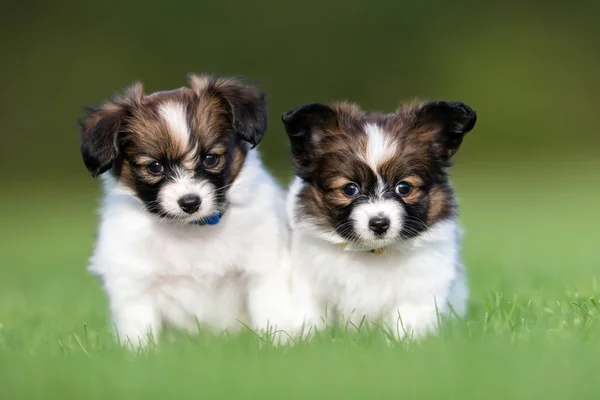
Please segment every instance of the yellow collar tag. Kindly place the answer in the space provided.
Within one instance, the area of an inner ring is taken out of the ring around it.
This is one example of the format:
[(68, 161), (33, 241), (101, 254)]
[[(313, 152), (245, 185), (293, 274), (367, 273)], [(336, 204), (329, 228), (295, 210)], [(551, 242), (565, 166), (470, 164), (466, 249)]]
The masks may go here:
[[(384, 248), (378, 248), (368, 251), (374, 254), (383, 254), (384, 252)], [(338, 243), (337, 246), (341, 248), (345, 248), (347, 245), (347, 243)]]

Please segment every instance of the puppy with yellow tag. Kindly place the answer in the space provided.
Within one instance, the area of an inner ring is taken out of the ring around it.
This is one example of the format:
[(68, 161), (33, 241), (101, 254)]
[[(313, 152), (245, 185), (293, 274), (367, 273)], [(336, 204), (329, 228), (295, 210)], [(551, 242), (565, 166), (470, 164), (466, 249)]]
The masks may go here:
[(425, 103), (407, 103), (391, 114), (363, 112), (357, 105), (346, 103), (332, 105), (310, 104), (298, 107), (284, 114), (282, 118), (290, 143), (295, 166), (295, 177), (288, 196), (287, 208), (292, 230), (292, 265), (297, 328), (306, 331), (333, 323), (344, 323), (348, 326), (359, 326), (364, 323), (381, 323), (399, 338), (425, 335), (435, 329), (440, 315), (454, 313), (465, 316), (468, 293), (465, 275), (459, 252), (460, 235), (455, 198), (448, 176), (452, 156), (460, 146), (464, 137), (476, 124), (476, 112), (462, 102), (433, 101)]

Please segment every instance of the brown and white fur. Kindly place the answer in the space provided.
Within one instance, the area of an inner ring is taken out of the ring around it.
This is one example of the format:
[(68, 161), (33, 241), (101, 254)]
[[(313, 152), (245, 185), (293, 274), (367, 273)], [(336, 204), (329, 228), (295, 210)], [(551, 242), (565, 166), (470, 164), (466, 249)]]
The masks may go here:
[[(288, 236), (283, 192), (262, 165), (254, 148), (261, 140), (267, 129), (265, 96), (258, 88), (234, 79), (191, 75), (191, 87), (144, 95), (141, 83), (133, 84), (123, 96), (117, 96), (99, 108), (91, 110), (82, 122), (81, 151), (85, 163), (92, 176), (103, 175), (106, 191), (96, 247), (88, 269), (101, 278), (110, 302), (113, 323), (121, 342), (135, 346), (146, 344), (151, 336), (156, 341), (163, 323), (194, 332), (199, 325), (217, 331), (239, 329), (243, 324), (259, 330), (284, 328), (289, 317)], [(216, 215), (220, 217), (218, 224), (203, 224)]]
[(354, 104), (342, 103), (333, 105), (311, 104), (296, 108), (284, 114), (282, 119), (290, 141), (297, 174), (291, 186), (287, 206), (292, 228), (292, 265), (298, 327), (304, 324), (304, 331), (333, 323), (359, 326), (363, 323), (382, 323), (399, 338), (420, 336), (435, 329), (439, 316), (453, 312), (465, 316), (468, 294), (465, 275), (459, 252), (460, 231), (457, 222), (457, 206), (447, 173), (451, 157), (459, 147), (465, 134), (475, 126), (476, 113), (464, 103), (437, 101), (402, 105), (394, 114), (366, 113)]

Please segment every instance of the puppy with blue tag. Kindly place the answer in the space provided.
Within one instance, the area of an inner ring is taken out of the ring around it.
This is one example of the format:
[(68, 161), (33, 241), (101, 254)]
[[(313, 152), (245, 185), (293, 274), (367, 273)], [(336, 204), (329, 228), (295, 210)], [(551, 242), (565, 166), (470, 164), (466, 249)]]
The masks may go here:
[(191, 75), (189, 87), (145, 95), (141, 84), (135, 84), (97, 109), (91, 109), (81, 124), (81, 153), (87, 169), (94, 177), (103, 174), (105, 192), (97, 243), (88, 269), (101, 278), (108, 297), (115, 331), (122, 343), (135, 346), (147, 344), (150, 339), (157, 340), (161, 327), (166, 324), (194, 332), (198, 326), (217, 331), (236, 330), (245, 325), (261, 331), (285, 329), (289, 320), (288, 239), (283, 192), (263, 166), (254, 148), (266, 134), (267, 122), (265, 95), (259, 88), (236, 79)]

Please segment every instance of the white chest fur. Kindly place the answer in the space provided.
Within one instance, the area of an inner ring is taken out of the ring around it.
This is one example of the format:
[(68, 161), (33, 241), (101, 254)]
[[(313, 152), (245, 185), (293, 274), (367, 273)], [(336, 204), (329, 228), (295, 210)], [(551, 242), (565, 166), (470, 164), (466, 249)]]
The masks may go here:
[(148, 333), (156, 339), (161, 325), (167, 323), (183, 329), (194, 330), (200, 325), (214, 330), (239, 329), (244, 324), (259, 329), (276, 326), (283, 328), (290, 317), (288, 254), (288, 230), (283, 209), (283, 193), (257, 161), (251, 159), (229, 191), (230, 206), (219, 224), (212, 226), (182, 225), (160, 220), (146, 212), (138, 201), (109, 179), (97, 244), (89, 266), (90, 270), (101, 278), (109, 298), (114, 325), (121, 340), (145, 343)]
[(448, 314), (451, 308), (459, 315), (464, 314), (468, 295), (462, 266), (459, 255), (458, 230), (455, 221), (445, 221), (437, 224), (426, 233), (411, 241), (395, 248), (388, 248), (381, 254), (347, 250), (315, 237), (298, 226), (292, 235), (292, 256), (295, 280), (296, 303), (304, 324), (322, 326), (322, 322), (339, 322), (357, 327), (362, 321), (382, 322), (401, 338), (406, 334), (417, 336), (428, 332), (434, 328), (440, 314)]

